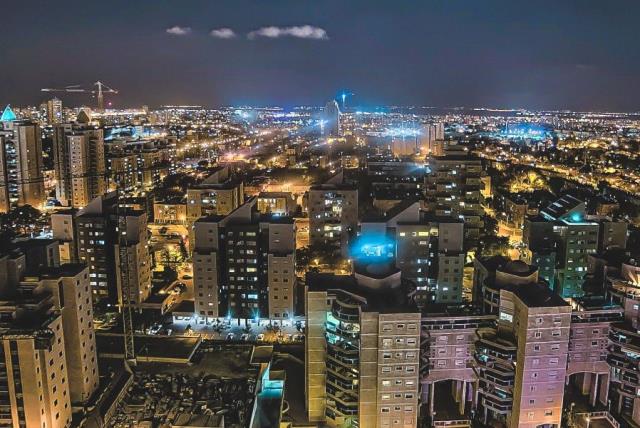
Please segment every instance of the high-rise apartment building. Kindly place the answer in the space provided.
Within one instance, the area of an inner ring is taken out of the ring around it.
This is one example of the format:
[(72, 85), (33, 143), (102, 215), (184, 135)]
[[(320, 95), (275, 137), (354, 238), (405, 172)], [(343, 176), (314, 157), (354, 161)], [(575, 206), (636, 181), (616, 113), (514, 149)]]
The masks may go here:
[(88, 268), (84, 265), (77, 265), (67, 264), (57, 268), (43, 269), (38, 275), (27, 275), (20, 284), (24, 287), (33, 287), (36, 292), (41, 291), (50, 293), (53, 299), (53, 307), (61, 313), (69, 392), (71, 401), (75, 404), (86, 403), (96, 390), (99, 382), (96, 342), (93, 324), (93, 310)]
[[(131, 306), (138, 306), (148, 298), (151, 292), (151, 256), (149, 250), (146, 212), (120, 208), (117, 220), (117, 228), (120, 238), (115, 241), (114, 248), (118, 304), (121, 308), (126, 300)], [(124, 294), (124, 288), (129, 290), (129, 297)], [(124, 281), (128, 282), (128, 287), (124, 287)], [(122, 261), (121, 256), (127, 257)]]
[(340, 118), (341, 113), (340, 112), (339, 106), (336, 100), (331, 100), (325, 105), (322, 117), (322, 122), (321, 127), (323, 134), (332, 137), (337, 137), (341, 135)]
[(425, 179), (426, 191), (426, 208), (438, 215), (463, 220), (465, 224), (465, 239), (467, 247), (472, 247), (476, 245), (483, 225), (482, 217), (484, 213), (481, 203), (483, 199), (481, 194), (482, 184), (481, 179), (483, 171), (481, 160), (469, 154), (463, 146), (457, 145), (450, 145), (441, 156), (433, 156), (428, 159), (429, 171)]
[(208, 216), (196, 221), (194, 226), (195, 248), (193, 254), (195, 311), (200, 318), (214, 318), (220, 316), (248, 319), (265, 318), (289, 321), (294, 314), (296, 278), (295, 273), (295, 230), (292, 218), (280, 216), (260, 215), (256, 208), (256, 199), (253, 198), (226, 216)]
[(138, 158), (136, 154), (115, 154), (106, 157), (108, 181), (108, 186), (109, 190), (119, 190), (123, 192), (130, 192), (135, 190), (139, 185)]
[(305, 344), (305, 389), (307, 416), (310, 421), (325, 423), (332, 427), (351, 426), (387, 428), (398, 427), (408, 428), (417, 426), (419, 404), (420, 312), (410, 306), (399, 302), (393, 292), (367, 289), (352, 283), (344, 284), (335, 276), (319, 274), (314, 278), (308, 276), (305, 294), (305, 306), (307, 321), (307, 332)]
[(442, 155), (442, 146), (439, 151), (437, 148), (438, 144), (437, 142), (443, 142), (445, 136), (444, 125), (443, 123), (435, 123), (433, 124), (423, 124), (421, 127), (420, 133), (418, 137), (418, 145), (420, 152), (424, 155)]
[(10, 198), (8, 175), (8, 166), (6, 162), (6, 150), (4, 137), (0, 134), (0, 213), (8, 213), (11, 207)]
[[(462, 288), (465, 253), (463, 249), (463, 222), (447, 217), (436, 218), (421, 211), (419, 202), (406, 201), (397, 205), (385, 213), (382, 219), (367, 218), (361, 221), (357, 241), (351, 247), (349, 257), (353, 259), (356, 270), (367, 270), (369, 266), (387, 262), (392, 264), (401, 272), (401, 278), (411, 287), (414, 301), (421, 307), (427, 304), (436, 303), (459, 304), (462, 300)], [(385, 261), (384, 252), (390, 253)]]
[(62, 317), (57, 313), (48, 313), (41, 310), (21, 310), (13, 312), (16, 308), (1, 306), (0, 310), (12, 318), (0, 322), (0, 359), (2, 363), (0, 383), (6, 392), (0, 402), (0, 421), (4, 426), (17, 427), (41, 427), (64, 428), (71, 426), (71, 406), (65, 357), (64, 337), (62, 327)]
[(63, 205), (79, 208), (86, 206), (90, 201), (106, 192), (104, 137), (102, 129), (97, 129), (87, 123), (78, 123), (59, 125), (54, 128), (53, 143), (54, 164), (56, 181), (56, 197)]
[(48, 125), (54, 125), (59, 124), (64, 122), (63, 109), (62, 101), (58, 98), (54, 98), (47, 101), (46, 104), (46, 116)]
[(228, 167), (221, 167), (212, 173), (201, 183), (187, 189), (187, 220), (191, 224), (203, 216), (218, 215), (227, 215), (243, 203), (244, 196), (243, 183), (235, 180), (230, 176)]
[(346, 254), (348, 243), (351, 237), (355, 234), (358, 221), (358, 189), (352, 185), (330, 182), (325, 184), (311, 187), (308, 194), (308, 204), (310, 240), (310, 246), (316, 248), (339, 254)]
[(524, 224), (523, 236), (528, 251), (526, 261), (541, 267), (541, 276), (553, 285), (554, 290), (564, 298), (580, 297), (585, 293), (582, 288), (588, 269), (588, 255), (597, 253), (599, 228), (598, 223), (587, 219), (585, 206), (584, 202), (570, 195), (565, 195), (545, 209), (540, 210), (540, 216), (528, 217)]
[(482, 328), (478, 330), (478, 341), (476, 345), (476, 370), (479, 381), (479, 391), (478, 410), (485, 424), (505, 423), (509, 427), (518, 427), (561, 426), (571, 321), (571, 307), (561, 298), (542, 284), (529, 284), (522, 286), (505, 287), (500, 292), (500, 302), (497, 326), (493, 328)]
[[(4, 197), (0, 196), (3, 200), (8, 190), (9, 198), (16, 200), (18, 205), (30, 205), (39, 209), (43, 207), (46, 197), (44, 186), (42, 145), (40, 128), (37, 124), (27, 121), (20, 121), (14, 119), (0, 121), (0, 139), (4, 139), (4, 150), (0, 157), (1, 164), (0, 169), (0, 181), (4, 180), (7, 186), (6, 190), (0, 189)], [(2, 115), (6, 119), (11, 115)]]
[(114, 192), (96, 198), (80, 211), (75, 209), (53, 213), (51, 219), (53, 238), (60, 242), (60, 258), (62, 262), (87, 264), (90, 272), (90, 284), (95, 301), (106, 298), (113, 303), (121, 302), (122, 298), (120, 291), (120, 265), (117, 258), (119, 241), (118, 234), (119, 221), (126, 217), (127, 225), (125, 238), (127, 242), (130, 288), (135, 295), (131, 300), (139, 303), (146, 299), (150, 291), (151, 269), (151, 257), (148, 249), (147, 234), (147, 216), (144, 211), (118, 207), (118, 195)]
[(611, 325), (609, 333), (610, 345), (607, 360), (611, 369), (611, 394), (609, 398), (613, 409), (629, 418), (636, 424), (640, 424), (640, 376), (638, 372), (638, 364), (640, 353), (640, 258), (637, 254), (626, 259), (618, 269), (607, 269), (607, 295), (624, 309), (624, 320)]

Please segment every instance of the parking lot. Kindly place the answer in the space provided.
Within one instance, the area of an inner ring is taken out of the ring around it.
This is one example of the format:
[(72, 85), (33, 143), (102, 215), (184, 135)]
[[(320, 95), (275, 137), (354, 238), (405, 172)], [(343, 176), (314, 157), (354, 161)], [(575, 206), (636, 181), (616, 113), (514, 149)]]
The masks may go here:
[(197, 323), (190, 319), (186, 320), (175, 320), (171, 326), (172, 334), (191, 335), (200, 335), (203, 339), (212, 340), (223, 340), (231, 342), (262, 343), (300, 343), (304, 342), (304, 322), (301, 321), (282, 324), (265, 321), (256, 322), (243, 320), (242, 321), (221, 319), (208, 323)]

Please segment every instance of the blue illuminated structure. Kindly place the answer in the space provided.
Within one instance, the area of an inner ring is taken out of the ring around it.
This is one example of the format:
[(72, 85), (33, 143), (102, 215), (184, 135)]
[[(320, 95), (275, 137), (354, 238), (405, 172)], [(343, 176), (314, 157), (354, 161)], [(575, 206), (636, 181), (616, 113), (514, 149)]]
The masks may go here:
[(575, 212), (571, 214), (571, 221), (577, 223), (582, 221), (583, 219), (581, 213), (577, 212)]
[(15, 121), (17, 118), (15, 114), (12, 110), (10, 106), (11, 105), (7, 105), (2, 114), (0, 118), (0, 122), (8, 122)]
[(419, 129), (413, 128), (397, 127), (392, 128), (388, 128), (384, 130), (383, 135), (387, 137), (412, 138), (417, 137), (421, 135), (421, 131)]
[(552, 131), (546, 126), (534, 123), (519, 122), (521, 123), (508, 123), (502, 131), (502, 136), (513, 139), (521, 139), (542, 140), (547, 139), (552, 137)]
[(278, 427), (280, 424), (281, 414), (283, 406), (284, 394), (284, 378), (282, 373), (271, 373), (271, 362), (269, 366), (264, 370), (260, 379), (259, 390), (256, 396), (256, 400), (252, 417), (251, 428), (267, 428)]
[(377, 263), (387, 263), (395, 257), (395, 248), (396, 244), (394, 240), (386, 235), (381, 233), (367, 233), (357, 237), (350, 247), (350, 257), (359, 262), (363, 262), (368, 264)]

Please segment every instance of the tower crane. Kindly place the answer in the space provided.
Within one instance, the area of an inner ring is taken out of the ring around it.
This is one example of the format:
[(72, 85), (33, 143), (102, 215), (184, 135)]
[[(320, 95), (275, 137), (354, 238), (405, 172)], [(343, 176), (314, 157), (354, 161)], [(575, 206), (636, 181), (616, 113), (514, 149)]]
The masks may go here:
[(79, 85), (74, 85), (66, 86), (63, 88), (42, 88), (40, 92), (55, 92), (78, 93), (89, 93), (97, 96), (97, 109), (100, 113), (104, 111), (104, 94), (107, 93), (114, 94), (118, 94), (118, 90), (111, 88), (100, 81), (98, 81), (94, 83), (95, 89), (87, 89), (83, 88)]

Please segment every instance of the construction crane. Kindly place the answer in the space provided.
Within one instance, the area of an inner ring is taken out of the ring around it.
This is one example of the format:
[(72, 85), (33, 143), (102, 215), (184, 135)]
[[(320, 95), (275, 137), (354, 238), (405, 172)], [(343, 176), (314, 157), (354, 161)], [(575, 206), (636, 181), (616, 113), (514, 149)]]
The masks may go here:
[(118, 257), (120, 272), (120, 290), (121, 294), (120, 298), (122, 303), (121, 310), (123, 326), (124, 350), (124, 358), (130, 364), (135, 365), (136, 361), (136, 357), (134, 339), (133, 319), (131, 297), (132, 292), (130, 272), (130, 251), (131, 247), (127, 238), (127, 218), (128, 214), (127, 209), (122, 204), (120, 191), (118, 189), (116, 207), (116, 216), (118, 224), (117, 230), (118, 236)]
[(98, 81), (93, 84), (98, 89), (87, 89), (83, 88), (79, 85), (73, 85), (67, 86), (63, 88), (45, 88), (41, 89), (41, 92), (55, 92), (78, 93), (89, 93), (97, 96), (97, 111), (102, 112), (104, 111), (104, 94), (107, 93), (114, 94), (118, 94), (118, 90), (109, 87), (102, 82)]

